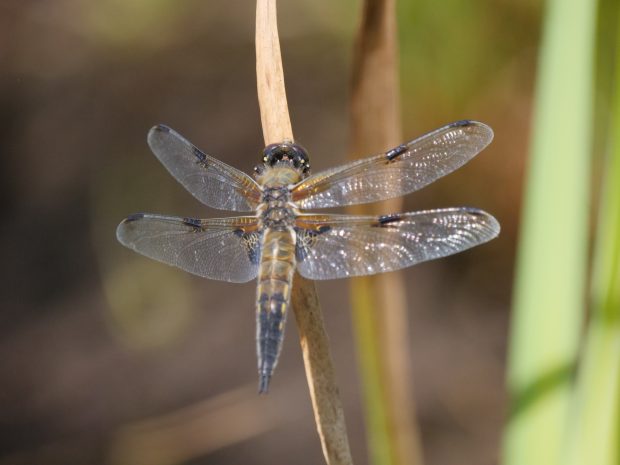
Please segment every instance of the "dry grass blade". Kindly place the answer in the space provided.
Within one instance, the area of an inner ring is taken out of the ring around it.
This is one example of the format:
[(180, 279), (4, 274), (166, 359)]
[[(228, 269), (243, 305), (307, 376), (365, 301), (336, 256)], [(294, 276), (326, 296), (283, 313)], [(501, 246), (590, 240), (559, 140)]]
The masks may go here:
[[(292, 303), (296, 316), (306, 371), (317, 427), (326, 461), (330, 465), (341, 465), (352, 464), (342, 406), (339, 395), (321, 311), (314, 283), (296, 274), (294, 280)], [(276, 0), (257, 0), (256, 29), (257, 87), (265, 144), (276, 143), (286, 140), (294, 140), (287, 105), (277, 26)]]
[[(414, 418), (413, 387), (409, 346), (407, 303), (402, 275), (393, 273), (356, 279), (351, 286), (353, 309), (364, 388), (365, 407), (370, 451), (373, 463), (389, 463), (413, 465), (422, 463), (419, 435)], [(351, 153), (353, 157), (381, 152), (401, 142), (398, 71), (398, 50), (395, 0), (366, 0), (355, 46), (351, 88)], [(361, 214), (383, 214), (401, 210), (402, 202), (399, 198), (375, 205), (357, 207), (353, 212)]]
[(343, 409), (341, 403), (327, 338), (320, 307), (313, 282), (306, 279), (296, 273), (292, 297), (301, 343), (305, 366), (317, 427), (321, 441), (324, 455), (329, 465), (341, 465), (352, 464)]
[[(112, 437), (107, 461), (108, 465), (172, 465), (189, 462), (194, 459), (237, 444), (284, 425), (291, 421), (290, 416), (273, 408), (273, 404), (256, 395), (256, 388), (253, 382), (250, 386), (239, 387), (207, 400), (170, 413), (126, 424)], [(294, 401), (294, 397), (290, 394), (282, 401), (285, 405)], [(235, 421), (241, 417), (244, 421)]]

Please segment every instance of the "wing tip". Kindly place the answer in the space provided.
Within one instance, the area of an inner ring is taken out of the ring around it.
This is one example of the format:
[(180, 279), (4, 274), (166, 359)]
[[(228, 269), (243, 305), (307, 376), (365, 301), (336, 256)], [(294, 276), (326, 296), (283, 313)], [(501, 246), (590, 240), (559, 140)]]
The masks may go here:
[(151, 128), (150, 132), (161, 132), (168, 133), (172, 131), (172, 130), (169, 126), (162, 124), (157, 124)]
[(498, 220), (492, 215), (488, 214), (489, 224), (490, 222), (489, 227), (491, 230), (491, 235), (490, 239), (492, 239), (496, 237), (500, 234), (501, 230), (501, 226)]
[(129, 225), (144, 218), (146, 213), (135, 213), (128, 216), (120, 222), (116, 229), (116, 238), (122, 245), (130, 247), (129, 243), (126, 239), (125, 234)]
[(449, 124), (448, 127), (455, 128), (463, 128), (474, 127), (483, 130), (486, 134), (485, 143), (483, 148), (490, 144), (494, 137), (494, 131), (490, 126), (485, 123), (479, 121), (473, 120), (463, 119), (465, 120), (459, 120)]
[(492, 215), (483, 210), (473, 207), (463, 207), (461, 210), (472, 216), (475, 216), (483, 219), (484, 220), (483, 224), (486, 229), (488, 233), (486, 240), (488, 241), (493, 239), (497, 237), (501, 231), (501, 226), (498, 220)]
[(147, 143), (152, 147), (152, 142), (162, 134), (167, 134), (173, 132), (171, 128), (163, 124), (157, 124), (151, 128), (148, 133), (147, 138)]
[(475, 125), (476, 121), (464, 119), (465, 120), (461, 120), (455, 121), (449, 124), (450, 127), (466, 127), (470, 126)]
[(491, 129), (490, 126), (485, 123), (475, 120), (468, 119), (464, 119), (462, 120), (458, 120), (448, 124), (448, 127), (479, 127)]
[(135, 213), (126, 217), (121, 223), (121, 224), (126, 223), (128, 223), (139, 220), (144, 218), (145, 214), (143, 213)]

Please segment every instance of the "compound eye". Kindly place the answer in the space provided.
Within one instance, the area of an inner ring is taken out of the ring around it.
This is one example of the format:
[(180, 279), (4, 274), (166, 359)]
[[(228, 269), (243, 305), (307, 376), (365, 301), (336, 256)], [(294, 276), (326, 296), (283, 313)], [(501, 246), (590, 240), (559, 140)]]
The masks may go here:
[(281, 144), (271, 144), (266, 146), (263, 152), (263, 162), (269, 166), (273, 166), (276, 162), (281, 160), (282, 156), (281, 151)]
[(308, 170), (308, 157), (304, 148), (299, 145), (288, 142), (280, 144), (271, 144), (266, 147), (263, 152), (263, 160), (266, 165), (273, 166), (277, 163), (285, 160), (293, 164), (294, 167), (298, 169)]

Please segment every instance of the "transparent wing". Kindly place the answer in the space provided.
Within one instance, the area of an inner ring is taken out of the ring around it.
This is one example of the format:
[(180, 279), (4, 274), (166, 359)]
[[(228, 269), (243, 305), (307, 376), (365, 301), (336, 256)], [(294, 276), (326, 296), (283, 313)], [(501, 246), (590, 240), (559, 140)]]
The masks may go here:
[(375, 274), (400, 269), (425, 261), (447, 256), (486, 242), (499, 235), (500, 226), (496, 219), (484, 211), (471, 208), (451, 208), (381, 216), (315, 215), (300, 215), (296, 220), (297, 242), (296, 254), (298, 271), (305, 277), (316, 280)]
[(164, 125), (159, 125), (152, 128), (148, 135), (148, 143), (152, 151), (172, 175), (195, 197), (203, 203), (213, 208), (235, 211), (254, 211), (260, 201), (260, 187), (250, 176), (202, 152), (176, 132)]
[(239, 217), (203, 220), (199, 219), (173, 217), (154, 214), (145, 214), (139, 213), (131, 216), (122, 221), (117, 228), (117, 239), (125, 246), (148, 257), (179, 268), (202, 277), (231, 282), (248, 282), (257, 276), (260, 253), (260, 235), (255, 217)]
[(483, 123), (472, 121), (460, 121), (445, 126), (382, 154), (360, 160), (310, 176), (296, 185), (292, 191), (292, 200), (302, 209), (322, 208), (374, 202), (400, 196), (422, 188), (463, 165), (488, 145), (493, 137), (493, 130)]

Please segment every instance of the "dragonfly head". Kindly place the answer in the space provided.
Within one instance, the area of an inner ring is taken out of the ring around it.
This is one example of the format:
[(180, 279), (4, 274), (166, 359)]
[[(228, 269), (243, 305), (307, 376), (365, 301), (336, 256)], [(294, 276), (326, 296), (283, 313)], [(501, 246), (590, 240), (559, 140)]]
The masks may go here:
[(309, 174), (310, 167), (308, 154), (302, 146), (291, 142), (285, 142), (277, 144), (271, 144), (265, 147), (263, 151), (263, 166), (257, 166), (255, 170), (259, 175), (265, 167), (273, 167), (279, 164), (284, 163), (288, 164), (296, 169), (301, 171), (303, 175)]

